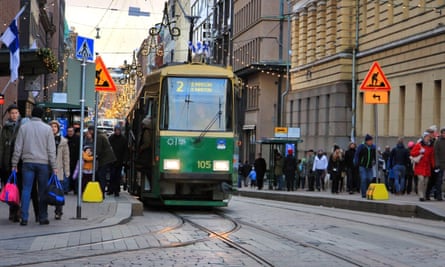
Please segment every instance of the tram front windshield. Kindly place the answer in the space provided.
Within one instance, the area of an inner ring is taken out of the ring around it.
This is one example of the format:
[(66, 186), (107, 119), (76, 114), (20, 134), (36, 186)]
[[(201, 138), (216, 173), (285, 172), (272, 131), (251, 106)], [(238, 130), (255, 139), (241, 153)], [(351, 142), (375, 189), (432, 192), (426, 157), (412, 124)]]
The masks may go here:
[(232, 108), (231, 97), (231, 84), (229, 80), (223, 78), (169, 77), (164, 80), (162, 94), (161, 113), (161, 117), (160, 125), (163, 130), (205, 131), (230, 131), (232, 128), (232, 116), (231, 112)]

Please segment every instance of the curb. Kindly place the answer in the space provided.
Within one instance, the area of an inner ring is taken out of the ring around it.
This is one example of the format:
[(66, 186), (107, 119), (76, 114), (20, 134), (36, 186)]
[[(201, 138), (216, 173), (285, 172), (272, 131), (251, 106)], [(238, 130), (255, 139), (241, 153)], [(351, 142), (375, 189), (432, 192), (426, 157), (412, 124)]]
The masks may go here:
[(238, 190), (234, 195), (245, 197), (257, 198), (271, 200), (304, 204), (309, 205), (330, 207), (365, 212), (372, 212), (380, 214), (404, 217), (413, 217), (432, 220), (445, 220), (445, 215), (443, 211), (430, 206), (410, 203), (395, 203), (365, 199), (361, 200), (342, 199), (338, 198), (330, 197), (302, 195), (277, 193), (278, 192), (254, 191), (246, 191)]

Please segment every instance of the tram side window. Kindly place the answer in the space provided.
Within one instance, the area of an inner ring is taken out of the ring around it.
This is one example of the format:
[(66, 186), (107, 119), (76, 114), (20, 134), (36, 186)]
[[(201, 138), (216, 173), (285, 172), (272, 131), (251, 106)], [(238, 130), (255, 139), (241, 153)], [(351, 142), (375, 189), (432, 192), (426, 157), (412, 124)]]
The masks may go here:
[(167, 89), (167, 84), (165, 81), (162, 85), (161, 105), (160, 127), (160, 129), (165, 130), (169, 129), (169, 105)]

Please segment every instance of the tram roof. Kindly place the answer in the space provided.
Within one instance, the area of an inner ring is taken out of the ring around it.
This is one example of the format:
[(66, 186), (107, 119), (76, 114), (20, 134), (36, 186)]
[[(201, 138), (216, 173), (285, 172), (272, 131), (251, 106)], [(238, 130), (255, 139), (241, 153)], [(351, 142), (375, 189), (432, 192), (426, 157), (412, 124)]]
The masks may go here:
[(271, 145), (276, 144), (283, 144), (294, 143), (294, 144), (303, 142), (303, 140), (299, 138), (286, 138), (278, 137), (274, 137), (272, 138), (263, 138), (259, 140), (256, 140), (256, 143), (261, 144), (267, 144)]
[(226, 68), (219, 65), (211, 65), (203, 63), (187, 63), (185, 64), (180, 64), (167, 66), (160, 69), (160, 73), (163, 75), (188, 75), (208, 77), (211, 76), (221, 76), (234, 77), (235, 75), (230, 67)]

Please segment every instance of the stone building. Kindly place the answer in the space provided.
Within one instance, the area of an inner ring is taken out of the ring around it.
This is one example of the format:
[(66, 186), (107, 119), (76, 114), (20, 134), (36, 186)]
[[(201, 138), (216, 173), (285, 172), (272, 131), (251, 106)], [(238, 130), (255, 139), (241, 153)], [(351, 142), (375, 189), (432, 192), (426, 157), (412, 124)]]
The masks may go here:
[(258, 152), (262, 152), (265, 158), (269, 157), (267, 149), (262, 151), (262, 147), (255, 142), (260, 139), (274, 136), (274, 127), (281, 125), (281, 96), (285, 92), (287, 83), (286, 70), (288, 59), (288, 25), (286, 17), (288, 6), (286, 1), (246, 0), (238, 0), (233, 2), (233, 22), (232, 29), (233, 33), (232, 42), (233, 49), (232, 59), (234, 71), (244, 82), (243, 97), (245, 102), (240, 112), (243, 118), (240, 136), (243, 144), (240, 149), (240, 159), (253, 162)]
[[(360, 142), (367, 133), (374, 135), (378, 134), (379, 146), (394, 145), (397, 136), (406, 136), (412, 139), (417, 138), (429, 125), (445, 126), (443, 78), (445, 73), (445, 0), (420, 1), (396, 0), (375, 1), (341, 0), (297, 1), (293, 0), (292, 5), (292, 20), (291, 41), (292, 45), (291, 90), (286, 99), (285, 108), (286, 126), (301, 127), (302, 138), (305, 142), (302, 148), (321, 148), (329, 150), (335, 142), (345, 148), (351, 139)], [(358, 88), (374, 61), (378, 61), (391, 85), (388, 104), (377, 105), (364, 103), (364, 93)], [(373, 122), (377, 113), (377, 125)]]

